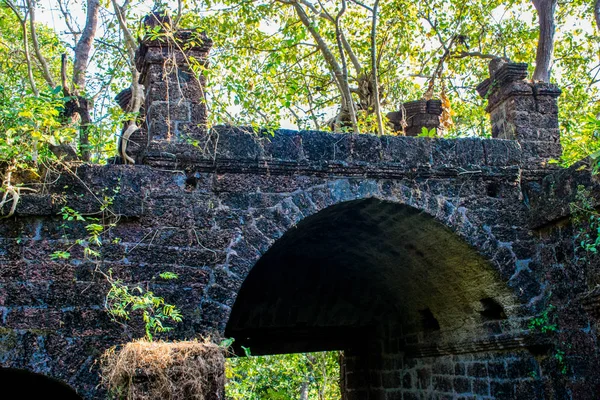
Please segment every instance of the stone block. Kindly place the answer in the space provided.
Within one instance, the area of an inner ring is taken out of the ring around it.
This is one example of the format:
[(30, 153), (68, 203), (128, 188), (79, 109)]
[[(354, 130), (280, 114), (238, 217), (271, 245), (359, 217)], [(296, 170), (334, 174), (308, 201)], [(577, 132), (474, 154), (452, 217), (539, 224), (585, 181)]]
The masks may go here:
[(298, 131), (286, 130), (276, 130), (273, 136), (265, 135), (261, 140), (262, 151), (260, 157), (262, 159), (271, 160), (290, 161), (299, 162), (303, 155), (302, 150), (302, 138)]
[(426, 368), (421, 368), (417, 369), (417, 388), (420, 389), (426, 389), (430, 388), (431, 384), (431, 373), (430, 369)]
[(454, 392), (459, 394), (464, 393), (470, 393), (472, 390), (471, 385), (471, 381), (469, 378), (465, 377), (454, 377), (452, 383)]
[(466, 375), (466, 365), (463, 363), (455, 363), (454, 370), (454, 375), (460, 376), (461, 375)]
[(472, 382), (472, 389), (473, 393), (482, 396), (489, 396), (490, 394), (490, 384), (488, 380), (486, 379), (474, 379)]
[(467, 364), (467, 375), (473, 377), (478, 377), (482, 378), (488, 376), (487, 365), (484, 363), (477, 362), (473, 363)]
[(157, 121), (190, 121), (190, 103), (186, 102), (177, 103), (165, 102), (154, 102), (148, 106), (147, 113), (147, 118), (151, 124)]
[(206, 124), (207, 120), (207, 110), (206, 105), (203, 101), (199, 103), (190, 103), (190, 122), (200, 124)]
[(430, 167), (432, 160), (432, 148), (434, 140), (426, 138), (417, 138), (397, 136), (395, 137), (388, 137), (382, 138), (384, 160), (390, 162), (408, 167), (409, 168)]
[(490, 395), (494, 398), (498, 400), (511, 400), (515, 399), (514, 383), (510, 382), (504, 382), (490, 381)]
[(528, 359), (519, 359), (507, 361), (507, 373), (509, 379), (520, 379), (527, 378), (531, 377), (532, 373), (535, 373), (539, 370), (534, 360)]
[(418, 392), (404, 392), (403, 395), (403, 400), (421, 400), (422, 398), (419, 394)]
[(442, 375), (453, 375), (454, 373), (454, 365), (449, 362), (445, 362), (441, 361), (443, 362), (437, 362), (433, 363), (432, 368), (432, 372), (433, 374)]
[(508, 122), (514, 124), (517, 128), (517, 133), (521, 127), (527, 127), (531, 126), (532, 122), (532, 117), (533, 117), (531, 113), (527, 111), (515, 110), (514, 115), (508, 117), (508, 118), (512, 117), (512, 121), (508, 120)]
[(523, 141), (521, 144), (523, 156), (522, 161), (524, 165), (531, 164), (547, 163), (548, 160), (553, 159), (558, 159), (562, 153), (562, 149), (560, 143), (558, 143), (547, 141)]
[(500, 361), (492, 361), (488, 362), (488, 373), (490, 378), (493, 379), (505, 379), (507, 376), (506, 369), (504, 363)]
[(432, 382), (433, 390), (441, 392), (450, 393), (453, 391), (453, 380), (451, 377), (443, 376), (433, 376), (432, 378)]
[(300, 135), (302, 139), (302, 147), (305, 158), (309, 161), (322, 162), (326, 160), (347, 161), (351, 160), (351, 135), (345, 134), (333, 134), (325, 132), (315, 131), (300, 131)]
[(536, 111), (542, 114), (558, 114), (559, 110), (557, 100), (554, 96), (539, 96), (535, 98), (536, 102)]
[(539, 112), (539, 104), (533, 96), (514, 96), (507, 100), (506, 106), (513, 110), (517, 110), (525, 112)]
[(400, 371), (393, 371), (389, 372), (383, 372), (381, 375), (382, 383), (384, 388), (401, 388), (402, 386), (402, 382), (401, 378)]
[(367, 134), (352, 135), (352, 158), (353, 162), (359, 162), (376, 163), (382, 160), (382, 144), (379, 136)]
[(414, 387), (413, 384), (413, 378), (411, 373), (409, 372), (405, 372), (402, 377), (402, 387), (406, 389), (411, 389)]

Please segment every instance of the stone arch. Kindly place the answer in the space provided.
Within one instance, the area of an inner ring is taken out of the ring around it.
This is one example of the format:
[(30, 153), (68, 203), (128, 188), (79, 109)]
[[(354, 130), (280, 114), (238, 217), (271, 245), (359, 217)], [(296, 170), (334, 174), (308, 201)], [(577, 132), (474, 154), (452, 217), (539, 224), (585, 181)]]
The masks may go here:
[(257, 353), (328, 350), (352, 347), (366, 337), (386, 335), (393, 330), (396, 337), (429, 336), (448, 341), (465, 340), (482, 334), (480, 325), (489, 320), (504, 320), (511, 316), (517, 302), (493, 266), (472, 247), (432, 215), (407, 205), (369, 197), (364, 199), (339, 202), (305, 218), (286, 231), (262, 256), (246, 277), (231, 313), (225, 335), (236, 338), (238, 345), (250, 347)]
[(4, 391), (9, 391), (17, 398), (28, 400), (48, 398), (53, 398), (65, 400), (83, 400), (69, 385), (45, 375), (21, 369), (9, 368), (4, 368), (0, 367), (0, 383)]
[[(242, 284), (261, 257), (288, 231), (297, 227), (302, 221), (331, 207), (353, 201), (372, 199), (387, 203), (408, 207), (428, 216), (453, 233), (477, 252), (491, 267), (497, 274), (497, 279), (514, 288), (526, 286), (535, 288), (522, 296), (517, 292), (521, 305), (514, 302), (505, 305), (508, 309), (521, 307), (539, 293), (539, 286), (531, 274), (519, 274), (518, 258), (512, 248), (512, 243), (505, 238), (496, 236), (488, 227), (478, 221), (482, 211), (466, 208), (462, 199), (455, 189), (448, 188), (423, 190), (423, 186), (412, 181), (340, 178), (313, 185), (284, 195), (263, 198), (259, 206), (251, 208), (241, 220), (239, 233), (232, 241), (228, 249), (225, 263), (215, 267), (215, 279), (211, 287), (219, 289), (225, 302), (221, 303), (221, 309), (214, 325), (222, 334), (225, 330), (225, 325)], [(511, 217), (502, 215), (503, 210), (497, 210), (499, 220)], [(203, 301), (213, 302), (210, 293)]]

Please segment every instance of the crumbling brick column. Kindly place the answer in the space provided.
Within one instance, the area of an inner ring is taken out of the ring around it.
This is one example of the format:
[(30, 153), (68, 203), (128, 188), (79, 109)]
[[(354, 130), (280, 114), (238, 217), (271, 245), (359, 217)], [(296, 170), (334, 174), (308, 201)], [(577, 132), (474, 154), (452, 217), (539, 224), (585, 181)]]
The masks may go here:
[(480, 84), (477, 88), (478, 93), (484, 98), (488, 100), (486, 111), (490, 113), (493, 138), (515, 140), (520, 143), (526, 155), (530, 158), (544, 161), (560, 157), (562, 152), (560, 141), (557, 100), (561, 93), (560, 89), (552, 84), (527, 80), (527, 64), (508, 62), (499, 59), (490, 62), (490, 77)]
[(177, 30), (173, 32), (167, 31), (172, 24), (170, 18), (159, 13), (152, 13), (145, 18), (144, 24), (159, 34), (147, 35), (141, 43), (136, 55), (136, 66), (140, 73), (140, 82), (145, 88), (145, 108), (146, 112), (145, 125), (150, 141), (187, 141), (201, 136), (206, 132), (207, 116), (204, 92), (205, 76), (197, 71), (206, 65), (208, 54), (213, 42), (204, 34), (191, 30)]
[[(429, 130), (434, 128), (437, 129), (440, 127), (440, 116), (442, 112), (441, 100), (418, 100), (404, 103), (399, 111), (388, 113), (387, 116), (395, 132), (403, 132), (408, 136), (418, 136), (422, 131), (423, 126)], [(405, 125), (403, 129), (403, 122)]]

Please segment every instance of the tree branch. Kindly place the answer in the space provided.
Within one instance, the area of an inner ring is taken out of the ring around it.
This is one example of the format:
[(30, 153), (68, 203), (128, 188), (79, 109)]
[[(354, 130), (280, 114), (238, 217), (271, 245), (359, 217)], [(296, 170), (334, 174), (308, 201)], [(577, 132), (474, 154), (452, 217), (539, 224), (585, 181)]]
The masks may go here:
[(87, 0), (87, 6), (86, 23), (80, 39), (77, 43), (74, 50), (75, 56), (73, 74), (73, 93), (78, 94), (85, 89), (85, 85), (86, 77), (85, 77), (93, 40), (95, 36), (97, 28), (99, 5), (99, 0)]
[(533, 76), (533, 80), (549, 82), (550, 78), (550, 67), (553, 55), (555, 27), (554, 16), (557, 4), (557, 0), (532, 0), (538, 14), (539, 28), (539, 37), (536, 54), (536, 65)]
[[(372, 8), (361, 2), (356, 0), (349, 0), (353, 3), (359, 6), (364, 8), (369, 11), (369, 12), (374, 13), (377, 6), (375, 6)], [(377, 0), (376, 3), (380, 2)]]
[(384, 135), (383, 121), (380, 108), (379, 88), (378, 77), (377, 54), (376, 42), (377, 24), (377, 17), (379, 2), (379, 0), (375, 0), (372, 12), (371, 42), (371, 64), (373, 84), (374, 100), (374, 110), (376, 115), (379, 135)]
[(98, 13), (100, 5), (98, 0), (87, 0), (87, 8), (86, 23), (81, 36), (75, 47), (75, 55), (73, 73), (73, 91), (77, 105), (77, 112), (79, 113), (81, 120), (79, 138), (79, 144), (82, 160), (86, 162), (90, 160), (89, 142), (89, 130), (91, 122), (91, 118), (89, 112), (89, 102), (79, 94), (85, 90), (86, 74), (88, 64), (92, 45), (97, 29)]
[(22, 16), (14, 3), (10, 0), (5, 0), (5, 2), (8, 6), (13, 12), (19, 21), (21, 28), (23, 36), (23, 44), (27, 67), (28, 79), (33, 92), (35, 96), (39, 96), (39, 92), (36, 85), (33, 73), (30, 53), (29, 52), (28, 36), (27, 27), (27, 9), (24, 15)]
[(342, 65), (342, 74), (341, 81), (343, 82), (342, 89), (342, 93), (345, 98), (346, 106), (346, 110), (349, 114), (354, 133), (359, 133), (358, 123), (353, 100), (348, 81), (348, 70), (343, 47), (343, 39), (342, 41), (343, 34), (340, 22), (342, 17), (347, 9), (347, 5), (346, 0), (342, 0), (342, 5), (335, 19), (336, 35), (336, 39)]
[(42, 72), (44, 78), (51, 88), (55, 88), (55, 84), (50, 73), (49, 68), (47, 62), (45, 58), (41, 53), (35, 27), (35, 1), (31, 0), (27, 0), (27, 3), (29, 11), (29, 17), (31, 36), (33, 47), (37, 58), (40, 63)]
[(63, 15), (64, 20), (67, 27), (73, 36), (73, 39), (76, 44), (78, 40), (78, 35), (82, 34), (81, 33), (79, 28), (75, 29), (72, 24), (72, 18), (69, 12), (67, 11), (65, 6), (63, 6), (62, 0), (57, 0), (59, 7), (60, 10)]

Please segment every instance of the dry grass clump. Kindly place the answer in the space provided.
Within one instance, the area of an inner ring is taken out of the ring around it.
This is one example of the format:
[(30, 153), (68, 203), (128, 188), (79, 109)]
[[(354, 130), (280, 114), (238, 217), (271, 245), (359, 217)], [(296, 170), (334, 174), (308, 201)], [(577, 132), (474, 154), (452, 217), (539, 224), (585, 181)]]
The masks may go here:
[(144, 339), (125, 344), (120, 350), (114, 347), (107, 350), (101, 358), (101, 370), (103, 384), (108, 387), (109, 392), (117, 399), (136, 400), (175, 400), (179, 399), (212, 400), (223, 399), (224, 377), (224, 360), (223, 349), (213, 343), (196, 341), (178, 342), (149, 342)]

